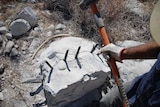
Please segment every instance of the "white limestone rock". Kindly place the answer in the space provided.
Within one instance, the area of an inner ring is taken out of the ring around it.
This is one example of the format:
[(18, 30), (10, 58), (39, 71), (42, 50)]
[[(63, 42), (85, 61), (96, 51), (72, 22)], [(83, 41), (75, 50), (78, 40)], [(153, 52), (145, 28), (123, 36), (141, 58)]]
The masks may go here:
[[(88, 103), (90, 103), (94, 100), (99, 100), (101, 96), (98, 89), (105, 82), (106, 78), (107, 77), (110, 70), (107, 63), (103, 62), (99, 58), (96, 54), (98, 52), (98, 48), (96, 48), (94, 52), (90, 53), (93, 47), (96, 43), (87, 40), (82, 38), (74, 37), (66, 37), (55, 41), (49, 45), (49, 47), (44, 50), (40, 56), (39, 63), (43, 65), (43, 69), (48, 70), (43, 72), (46, 76), (43, 85), (45, 96), (47, 100), (48, 107), (81, 107)], [(79, 46), (81, 46), (81, 48), (78, 55), (78, 59), (81, 66), (81, 69), (79, 66), (75, 58), (76, 53)], [(65, 63), (64, 59), (66, 51), (67, 50), (69, 50), (68, 53), (66, 60), (67, 64)], [(45, 62), (47, 61), (53, 68), (52, 72), (51, 73), (51, 69)], [(67, 69), (67, 65), (68, 63), (68, 67)], [(104, 60), (103, 56), (102, 59)], [(69, 67), (70, 71), (68, 69)]]

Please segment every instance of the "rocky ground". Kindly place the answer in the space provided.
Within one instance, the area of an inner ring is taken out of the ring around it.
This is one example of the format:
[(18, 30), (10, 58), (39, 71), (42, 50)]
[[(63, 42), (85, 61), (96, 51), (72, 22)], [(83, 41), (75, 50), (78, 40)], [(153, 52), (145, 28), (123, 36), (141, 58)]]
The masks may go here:
[[(13, 0), (1, 0), (0, 3), (0, 107), (32, 107), (36, 103), (44, 101), (46, 99), (42, 99), (41, 95), (30, 97), (29, 93), (35, 90), (39, 84), (28, 84), (23, 82), (35, 76), (33, 63), (37, 62), (36, 57), (38, 57), (40, 53), (40, 50), (35, 53), (37, 48), (47, 39), (57, 34), (70, 34), (74, 36), (78, 36), (83, 37), (96, 42), (101, 43), (101, 40), (98, 33), (94, 22), (92, 18), (89, 10), (83, 11), (79, 9), (79, 4), (80, 0), (44, 0), (39, 1), (33, 0), (23, 0), (19, 1)], [(157, 0), (114, 0), (110, 1), (102, 0), (97, 4), (100, 8), (100, 12), (105, 23), (106, 28), (110, 39), (113, 43), (119, 40), (134, 40), (146, 42), (152, 39), (151, 38), (149, 28), (149, 23), (150, 15), (152, 11), (154, 5)], [(13, 35), (12, 29), (10, 29), (11, 23), (16, 20), (19, 13), (27, 6), (33, 9), (37, 16), (37, 21), (35, 25), (31, 26), (27, 26), (28, 30), (24, 30), (23, 34), (17, 36)], [(41, 47), (47, 47), (53, 39), (52, 39), (43, 46)]]

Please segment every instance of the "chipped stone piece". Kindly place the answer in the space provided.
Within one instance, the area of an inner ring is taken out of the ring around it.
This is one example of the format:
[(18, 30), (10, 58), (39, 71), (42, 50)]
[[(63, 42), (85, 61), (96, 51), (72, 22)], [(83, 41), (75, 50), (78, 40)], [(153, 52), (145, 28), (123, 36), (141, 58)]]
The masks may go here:
[(8, 41), (4, 50), (4, 54), (7, 55), (9, 55), (11, 51), (13, 46), (14, 46), (14, 42), (12, 41)]
[(39, 35), (40, 33), (34, 30), (32, 30), (29, 35), (31, 37), (35, 37)]
[(12, 48), (10, 55), (12, 57), (14, 57), (18, 55), (18, 50), (16, 48)]

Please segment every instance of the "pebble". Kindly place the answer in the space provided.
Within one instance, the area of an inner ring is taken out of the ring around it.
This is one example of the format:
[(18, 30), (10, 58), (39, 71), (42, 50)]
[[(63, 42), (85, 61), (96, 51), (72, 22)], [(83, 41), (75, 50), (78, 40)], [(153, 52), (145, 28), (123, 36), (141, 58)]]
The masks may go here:
[(0, 49), (0, 56), (3, 55), (3, 49)]
[(3, 81), (7, 78), (3, 77), (0, 77), (2, 78), (0, 80)]
[(3, 101), (4, 100), (4, 96), (2, 92), (0, 92), (0, 101)]
[(0, 27), (0, 33), (3, 34), (4, 34), (8, 31), (6, 27)]
[(14, 46), (17, 50), (19, 47), (16, 43)]
[(49, 37), (53, 35), (52, 32), (53, 31), (49, 31), (48, 33), (47, 31), (47, 36), (49, 36)]
[(0, 21), (0, 27), (4, 26), (4, 22)]
[(56, 25), (55, 29), (58, 30), (62, 30), (66, 28), (66, 26), (65, 25), (60, 23), (61, 24)]
[(35, 49), (39, 46), (40, 42), (40, 38), (34, 38), (31, 43), (28, 49), (31, 53), (33, 53)]
[(32, 30), (29, 35), (29, 37), (35, 37), (39, 35), (39, 32), (34, 30)]
[(11, 85), (11, 88), (14, 89), (16, 87), (13, 85)]
[(36, 27), (35, 26), (34, 31), (38, 32), (42, 32), (43, 29), (40, 27)]
[(51, 30), (52, 32), (55, 28), (55, 27), (52, 23), (47, 29)]
[(8, 40), (12, 40), (12, 34), (11, 33), (7, 33), (6, 36), (6, 37)]

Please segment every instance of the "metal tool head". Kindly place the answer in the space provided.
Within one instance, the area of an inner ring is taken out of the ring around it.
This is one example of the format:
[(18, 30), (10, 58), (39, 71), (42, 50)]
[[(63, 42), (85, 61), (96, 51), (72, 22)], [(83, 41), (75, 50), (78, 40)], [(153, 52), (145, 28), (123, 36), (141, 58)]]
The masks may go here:
[(79, 5), (82, 10), (84, 10), (88, 9), (89, 5), (93, 3), (95, 3), (99, 0), (82, 0)]

